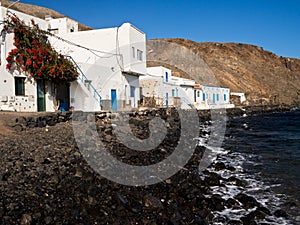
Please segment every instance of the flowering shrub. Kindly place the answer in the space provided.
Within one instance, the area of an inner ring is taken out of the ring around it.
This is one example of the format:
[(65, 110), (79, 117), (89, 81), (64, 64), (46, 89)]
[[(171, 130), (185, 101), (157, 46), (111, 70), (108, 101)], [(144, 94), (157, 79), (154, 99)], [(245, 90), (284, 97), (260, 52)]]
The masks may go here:
[(74, 64), (64, 56), (53, 49), (48, 39), (46, 31), (42, 31), (32, 19), (31, 24), (33, 26), (28, 26), (15, 16), (9, 16), (8, 20), (3, 28), (9, 33), (14, 32), (14, 41), (13, 45), (17, 48), (12, 49), (8, 54), (6, 68), (11, 71), (17, 70), (21, 72), (24, 71), (27, 76), (49, 80), (56, 82), (64, 81), (69, 82), (76, 80), (79, 75)]

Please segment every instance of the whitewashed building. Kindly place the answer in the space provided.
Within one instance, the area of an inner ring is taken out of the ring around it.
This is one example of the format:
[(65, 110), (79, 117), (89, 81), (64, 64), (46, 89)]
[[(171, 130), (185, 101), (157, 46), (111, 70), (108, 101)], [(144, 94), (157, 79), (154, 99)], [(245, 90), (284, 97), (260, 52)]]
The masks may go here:
[[(52, 85), (50, 82), (46, 82), (34, 80), (29, 78), (23, 74), (16, 71), (12, 73), (6, 69), (6, 58), (9, 52), (14, 48), (13, 43), (13, 34), (7, 34), (2, 32), (0, 40), (1, 61), (0, 70), (0, 110), (21, 111), (25, 112), (48, 111), (55, 111), (57, 104), (55, 98), (56, 94)], [(9, 10), (26, 23), (29, 24), (32, 19), (37, 23), (42, 30), (47, 30), (49, 24), (44, 20), (17, 11)], [(0, 20), (4, 21), (6, 17), (7, 9), (4, 7), (0, 6)], [(4, 24), (0, 24), (0, 30), (2, 31)]]
[[(125, 23), (119, 27), (85, 31), (78, 31), (78, 22), (67, 18), (54, 18), (48, 15), (44, 20), (13, 10), (9, 10), (27, 24), (33, 19), (40, 29), (47, 30), (54, 34), (54, 37), (49, 37), (50, 42), (55, 49), (62, 54), (68, 56), (70, 60), (74, 62), (80, 75), (76, 82), (55, 85), (48, 81), (38, 80), (32, 79), (17, 71), (11, 72), (7, 71), (6, 66), (6, 58), (8, 53), (14, 48), (13, 43), (13, 34), (8, 34), (2, 33), (0, 40), (1, 51), (0, 80), (0, 110), (5, 110), (29, 112), (43, 111), (68, 110), (70, 106), (75, 110), (95, 111), (102, 110), (120, 110), (126, 108), (137, 108), (140, 99), (139, 86), (139, 76), (146, 73), (146, 39), (144, 33), (129, 23)], [(4, 21), (6, 16), (7, 8), (0, 6), (0, 20)], [(3, 30), (3, 24), (0, 24), (0, 30)]]
[[(80, 82), (72, 82), (70, 88), (70, 96), (71, 94), (70, 104), (76, 110), (94, 111), (97, 110), (119, 110), (137, 108), (140, 99), (139, 84), (139, 76), (146, 74), (146, 38), (144, 33), (129, 23), (125, 23), (119, 27), (94, 30), (57, 34), (62, 38), (68, 42), (54, 38), (51, 40), (55, 48), (65, 55), (69, 55), (76, 64), (80, 73)], [(101, 101), (98, 100), (101, 95)]]
[(152, 97), (156, 100), (156, 105), (159, 106), (189, 108), (193, 108), (193, 100), (195, 81), (183, 78), (172, 76), (172, 72), (170, 69), (160, 66), (156, 67), (148, 67), (146, 76), (141, 77), (140, 81), (141, 91), (142, 96), (146, 99), (145, 97)]
[(147, 76), (141, 77), (140, 82), (142, 93), (144, 99), (151, 98), (155, 99), (157, 106), (170, 107), (179, 107), (183, 109), (195, 108), (198, 109), (225, 108), (231, 108), (235, 106), (230, 103), (230, 89), (228, 88), (212, 86), (206, 86), (198, 84), (193, 80), (172, 76), (172, 72), (170, 69), (160, 66), (157, 67), (151, 67), (147, 68)]
[(201, 85), (201, 89), (202, 91), (200, 94), (200, 98), (197, 103), (198, 104), (200, 109), (204, 109), (221, 108), (232, 108), (236, 107), (234, 105), (230, 103), (230, 89), (225, 87), (211, 86), (209, 86)]

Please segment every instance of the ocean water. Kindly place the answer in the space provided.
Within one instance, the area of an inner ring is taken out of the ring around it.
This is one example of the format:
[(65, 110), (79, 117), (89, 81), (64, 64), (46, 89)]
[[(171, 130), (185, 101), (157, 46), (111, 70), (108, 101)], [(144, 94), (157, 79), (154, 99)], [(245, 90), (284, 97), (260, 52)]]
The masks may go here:
[[(222, 148), (224, 152), (218, 150), (218, 155), (215, 162), (223, 162), (228, 165), (236, 166), (237, 170), (233, 172), (227, 171), (217, 171), (224, 177), (229, 177), (233, 175), (248, 182), (247, 187), (243, 188), (230, 184), (225, 184), (225, 187), (216, 187), (215, 193), (220, 194), (226, 198), (232, 197), (241, 191), (253, 196), (261, 203), (273, 212), (279, 209), (283, 209), (289, 214), (288, 218), (278, 218), (274, 216), (270, 216), (258, 223), (275, 224), (300, 224), (300, 111), (296, 110), (290, 112), (265, 114), (230, 119), (227, 123), (226, 133)], [(231, 219), (238, 219), (250, 212), (244, 211), (225, 210), (222, 212), (217, 212), (218, 215), (224, 215)]]

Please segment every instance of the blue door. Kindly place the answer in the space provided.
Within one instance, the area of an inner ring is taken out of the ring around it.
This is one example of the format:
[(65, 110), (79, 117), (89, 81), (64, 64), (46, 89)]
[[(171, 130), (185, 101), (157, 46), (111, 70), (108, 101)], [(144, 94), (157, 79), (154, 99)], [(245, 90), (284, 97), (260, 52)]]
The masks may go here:
[(111, 109), (115, 111), (117, 110), (117, 94), (115, 89), (112, 89), (111, 92), (111, 107), (112, 105)]
[(166, 93), (166, 105), (168, 108), (168, 102), (169, 104), (168, 97), (168, 93)]

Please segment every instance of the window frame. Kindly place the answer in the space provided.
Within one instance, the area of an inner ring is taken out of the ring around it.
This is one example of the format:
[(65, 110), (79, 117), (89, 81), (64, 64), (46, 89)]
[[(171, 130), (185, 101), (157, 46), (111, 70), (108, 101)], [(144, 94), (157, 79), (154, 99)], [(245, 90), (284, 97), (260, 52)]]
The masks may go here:
[(143, 61), (143, 51), (142, 51), (139, 49), (137, 49), (137, 58), (139, 61)]
[[(14, 77), (15, 92), (15, 96), (25, 96), (25, 79), (27, 78), (23, 77)], [(21, 84), (21, 90), (20, 88), (19, 84), (20, 86)]]

